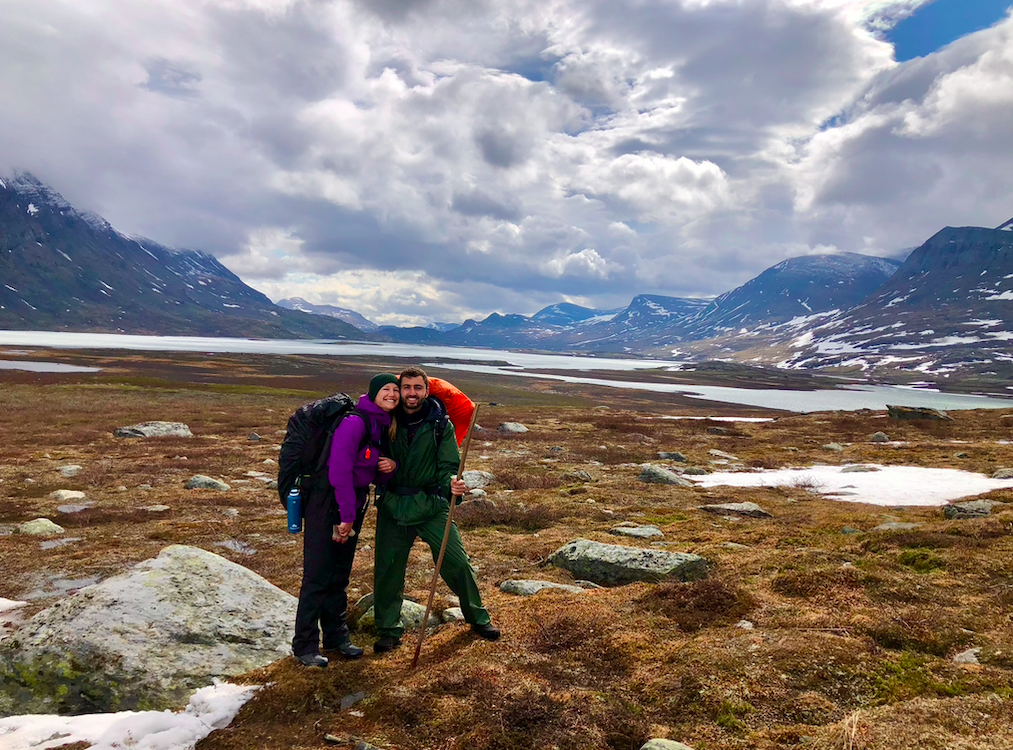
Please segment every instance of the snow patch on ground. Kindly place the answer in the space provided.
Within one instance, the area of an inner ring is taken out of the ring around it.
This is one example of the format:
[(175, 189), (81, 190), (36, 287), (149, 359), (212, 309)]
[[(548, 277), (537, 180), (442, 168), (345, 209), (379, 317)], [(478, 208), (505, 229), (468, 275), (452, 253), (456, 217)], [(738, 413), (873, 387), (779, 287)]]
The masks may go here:
[(46, 750), (78, 742), (92, 743), (92, 750), (120, 750), (127, 747), (136, 750), (188, 750), (214, 730), (226, 727), (259, 687), (219, 682), (194, 693), (185, 709), (181, 712), (163, 711), (122, 712), (74, 716), (34, 715), (17, 716), (0, 719), (0, 746), (5, 750)]
[(869, 464), (879, 471), (842, 473), (842, 467), (818, 465), (812, 467), (763, 471), (754, 473), (717, 472), (701, 477), (687, 477), (705, 487), (727, 486), (748, 487), (767, 487), (784, 486), (810, 489), (834, 500), (866, 503), (883, 506), (939, 506), (951, 501), (1013, 486), (1013, 480), (998, 480), (967, 471), (906, 466), (886, 466)]
[(0, 612), (4, 612), (24, 606), (28, 603), (27, 602), (12, 600), (0, 597)]

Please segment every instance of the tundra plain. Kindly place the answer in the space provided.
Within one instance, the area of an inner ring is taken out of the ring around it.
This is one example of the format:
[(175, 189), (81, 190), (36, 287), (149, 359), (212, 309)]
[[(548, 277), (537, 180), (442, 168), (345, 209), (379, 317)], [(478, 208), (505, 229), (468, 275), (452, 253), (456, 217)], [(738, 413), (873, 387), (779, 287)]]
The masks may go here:
[[(482, 405), (468, 467), (494, 473), (486, 499), (464, 503), (457, 515), (486, 603), (505, 636), (495, 644), (476, 639), (463, 624), (447, 624), (428, 637), (418, 669), (409, 670), (413, 641), (391, 654), (308, 671), (287, 658), (242, 678), (264, 686), (229, 726), (202, 740), (199, 749), (355, 747), (360, 739), (385, 750), (464, 749), (638, 750), (652, 736), (682, 741), (696, 750), (752, 748), (1006, 748), (1013, 740), (1013, 505), (998, 504), (987, 518), (947, 521), (939, 507), (886, 507), (828, 500), (804, 483), (770, 488), (682, 487), (638, 482), (641, 464), (715, 469), (713, 449), (734, 455), (749, 468), (865, 463), (953, 468), (988, 474), (1013, 465), (1013, 409), (954, 412), (950, 422), (894, 421), (883, 412), (775, 413), (672, 396), (449, 372), (433, 366)], [(70, 583), (109, 577), (175, 543), (202, 547), (248, 567), (292, 594), (299, 593), (301, 538), (288, 534), (276, 491), (249, 472), (272, 473), (288, 415), (300, 404), (338, 390), (359, 394), (373, 372), (397, 369), (401, 362), (306, 357), (43, 352), (31, 357), (101, 367), (97, 374), (0, 373), (0, 531), (41, 516), (53, 520), (79, 541), (43, 549), (39, 536), (0, 536), (0, 597), (29, 600), (26, 616), (58, 600)], [(572, 593), (545, 591), (528, 598), (499, 592), (507, 579), (573, 580), (546, 560), (558, 548), (577, 537), (646, 548), (652, 542), (613, 536), (611, 530), (624, 522), (658, 526), (662, 550), (700, 554), (712, 564), (702, 581), (644, 583)], [(148, 420), (181, 421), (191, 426), (193, 438), (120, 439), (114, 428)], [(364, 525), (349, 591), (352, 601), (372, 590), (373, 513)], [(424, 604), (434, 564), (427, 548), (418, 542), (410, 562), (405, 593)], [(701, 504), (750, 501), (762, 506), (769, 519), (704, 513)], [(89, 508), (64, 514), (49, 494), (60, 489), (84, 491)], [(211, 475), (232, 485), (228, 492), (183, 489), (193, 474)], [(768, 423), (662, 419), (675, 416), (774, 416)], [(495, 427), (507, 421), (527, 425), (525, 434), (502, 434)], [(658, 460), (658, 451), (684, 453), (687, 463)], [(442, 582), (436, 593), (439, 609), (453, 604)], [(974, 647), (977, 663), (956, 663), (953, 657)], [(998, 490), (987, 498), (1013, 504), (1013, 490)], [(360, 691), (366, 698), (342, 710), (342, 698)], [(83, 467), (71, 478), (58, 470), (69, 463)], [(889, 434), (890, 443), (869, 442), (878, 430)], [(874, 530), (889, 521), (916, 527)], [(368, 648), (372, 637), (357, 633), (352, 639)]]

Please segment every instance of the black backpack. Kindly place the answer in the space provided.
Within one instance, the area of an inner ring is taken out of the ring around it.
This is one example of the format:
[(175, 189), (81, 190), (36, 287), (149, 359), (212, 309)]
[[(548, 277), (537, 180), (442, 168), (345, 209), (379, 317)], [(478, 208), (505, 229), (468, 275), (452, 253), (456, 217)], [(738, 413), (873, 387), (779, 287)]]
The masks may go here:
[(327, 482), (327, 463), (334, 432), (341, 420), (350, 413), (357, 413), (367, 425), (359, 450), (371, 441), (370, 419), (355, 408), (355, 401), (345, 393), (337, 393), (327, 397), (302, 406), (293, 413), (288, 420), (286, 434), (281, 446), (279, 457), (278, 492), (282, 507), (286, 506), (287, 497), (292, 488), (298, 485), (305, 490), (311, 489), (322, 481)]

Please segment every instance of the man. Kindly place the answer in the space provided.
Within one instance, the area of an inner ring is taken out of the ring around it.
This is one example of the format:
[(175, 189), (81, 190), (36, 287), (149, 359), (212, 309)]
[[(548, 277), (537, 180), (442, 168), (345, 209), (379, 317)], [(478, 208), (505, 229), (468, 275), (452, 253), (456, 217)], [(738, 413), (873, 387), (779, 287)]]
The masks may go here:
[[(420, 537), (430, 546), (435, 562), (441, 546), (449, 509), (448, 497), (460, 498), (466, 491), (465, 483), (456, 479), (460, 458), (452, 426), (441, 401), (429, 397), (429, 379), (421, 368), (409, 367), (399, 375), (401, 402), (395, 414), (396, 432), (390, 443), (390, 456), (396, 464), (395, 473), (377, 504), (374, 598), (375, 622), (380, 638), (374, 645), (374, 653), (384, 653), (400, 646), (403, 629), (400, 617), (408, 557), (416, 537)], [(500, 631), (492, 626), (488, 612), (482, 605), (475, 575), (464, 549), (456, 523), (451, 528), (441, 570), (441, 577), (458, 597), (465, 620), (480, 637), (493, 641), (499, 639)]]

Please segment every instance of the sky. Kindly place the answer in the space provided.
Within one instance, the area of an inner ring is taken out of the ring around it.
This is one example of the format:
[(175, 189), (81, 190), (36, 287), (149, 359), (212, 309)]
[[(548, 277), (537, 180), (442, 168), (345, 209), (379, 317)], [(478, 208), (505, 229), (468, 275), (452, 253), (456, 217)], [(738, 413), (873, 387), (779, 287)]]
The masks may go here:
[(1013, 214), (1013, 24), (1004, 2), (986, 0), (403, 0), (4, 0), (0, 8), (0, 171), (29, 170), (80, 208), (100, 213), (119, 230), (170, 245), (208, 251), (273, 300), (291, 296), (352, 308), (380, 323), (412, 324), (480, 318), (494, 311), (529, 314), (560, 300), (606, 309), (624, 306), (637, 293), (706, 297), (732, 289), (788, 256), (845, 251), (887, 256), (920, 244), (945, 225), (997, 226)]

